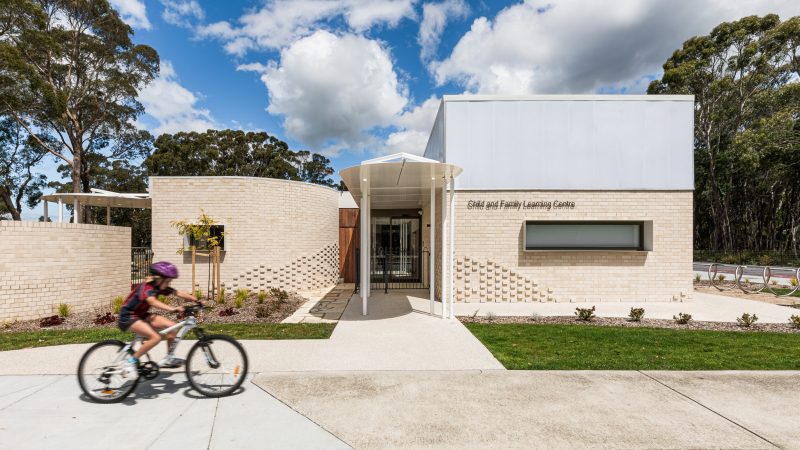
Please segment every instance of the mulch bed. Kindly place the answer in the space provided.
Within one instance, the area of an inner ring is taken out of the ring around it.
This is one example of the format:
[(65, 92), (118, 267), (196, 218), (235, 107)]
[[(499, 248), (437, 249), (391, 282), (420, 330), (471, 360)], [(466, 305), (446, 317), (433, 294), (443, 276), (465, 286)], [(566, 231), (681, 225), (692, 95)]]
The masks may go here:
[(598, 317), (588, 321), (581, 321), (572, 316), (558, 316), (536, 317), (534, 321), (531, 317), (509, 316), (498, 316), (492, 319), (488, 319), (484, 317), (458, 316), (459, 320), (464, 323), (505, 324), (528, 324), (532, 325), (547, 324), (560, 324), (580, 326), (596, 326), (638, 328), (658, 328), (682, 330), (703, 330), (749, 332), (765, 332), (800, 333), (800, 329), (795, 328), (788, 324), (756, 323), (748, 328), (733, 322), (714, 322), (692, 321), (687, 324), (678, 324), (674, 320), (658, 319), (648, 319), (644, 318), (638, 323), (625, 318), (610, 318)]
[[(209, 324), (226, 323), (279, 323), (291, 315), (308, 300), (293, 292), (288, 292), (288, 299), (281, 301), (270, 295), (259, 305), (256, 293), (251, 293), (242, 308), (235, 308), (234, 295), (227, 295), (224, 303), (213, 302), (205, 299), (203, 303), (213, 309), (202, 312), (200, 322)], [(70, 314), (61, 325), (40, 327), (40, 319), (11, 322), (0, 325), (0, 332), (13, 332), (99, 328), (117, 328), (117, 315), (112, 313), (115, 320), (111, 323), (100, 325), (93, 322), (98, 315), (103, 316), (111, 311), (110, 307), (105, 307), (86, 312), (78, 312)], [(179, 321), (177, 314), (169, 313), (152, 308), (151, 312), (167, 317), (177, 322)], [(256, 312), (261, 307), (269, 312), (269, 316), (260, 318), (256, 316)], [(231, 308), (235, 314), (226, 316), (220, 316), (220, 311)], [(181, 299), (173, 298), (169, 303), (174, 305), (185, 304)]]

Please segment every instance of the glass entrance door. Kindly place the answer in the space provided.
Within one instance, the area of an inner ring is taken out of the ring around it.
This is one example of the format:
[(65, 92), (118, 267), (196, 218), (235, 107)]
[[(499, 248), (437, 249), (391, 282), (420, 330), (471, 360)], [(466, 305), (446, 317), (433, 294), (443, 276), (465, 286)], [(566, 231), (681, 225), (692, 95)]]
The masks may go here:
[(390, 288), (408, 287), (413, 288), (421, 287), (421, 221), (420, 217), (373, 216), (371, 225), (372, 241), (371, 255), (372, 261), (371, 281), (379, 287), (384, 283), (388, 283)]

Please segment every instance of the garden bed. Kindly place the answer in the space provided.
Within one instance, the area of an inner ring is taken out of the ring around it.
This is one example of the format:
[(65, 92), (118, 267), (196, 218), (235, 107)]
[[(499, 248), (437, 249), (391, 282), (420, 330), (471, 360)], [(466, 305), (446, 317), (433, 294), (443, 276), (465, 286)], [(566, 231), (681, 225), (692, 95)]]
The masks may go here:
[(728, 331), (743, 332), (749, 332), (800, 333), (800, 329), (793, 327), (789, 324), (765, 323), (756, 323), (747, 328), (734, 322), (719, 322), (691, 321), (686, 324), (678, 324), (674, 320), (660, 319), (650, 319), (644, 318), (637, 323), (626, 318), (615, 318), (597, 317), (589, 321), (577, 320), (575, 316), (553, 316), (530, 318), (532, 317), (508, 316), (497, 316), (493, 318), (465, 316), (457, 317), (462, 323), (491, 324), (523, 324), (538, 325), (551, 324), (600, 327), (650, 328), (659, 329)]
[[(210, 309), (203, 312), (199, 318), (201, 323), (206, 324), (263, 323), (279, 323), (291, 315), (306, 302), (306, 299), (293, 292), (275, 292), (261, 293), (259, 300), (259, 294), (250, 292), (231, 295), (226, 295), (224, 301), (211, 301), (204, 298), (203, 303)], [(111, 310), (114, 308), (110, 305), (104, 308), (97, 308), (91, 311), (71, 313), (62, 318), (62, 324), (44, 327), (40, 326), (41, 319), (9, 322), (3, 323), (0, 329), (0, 333), (49, 330), (70, 330), (100, 328), (116, 328), (118, 314)], [(175, 321), (179, 321), (178, 315), (152, 308), (152, 312), (169, 318)], [(95, 324), (95, 319), (99, 316), (105, 316), (110, 313), (114, 321), (104, 324)], [(173, 305), (180, 305), (189, 303), (176, 298), (161, 299)], [(220, 315), (221, 312), (225, 313), (229, 312), (234, 314), (228, 315)], [(237, 295), (241, 298), (237, 302)]]

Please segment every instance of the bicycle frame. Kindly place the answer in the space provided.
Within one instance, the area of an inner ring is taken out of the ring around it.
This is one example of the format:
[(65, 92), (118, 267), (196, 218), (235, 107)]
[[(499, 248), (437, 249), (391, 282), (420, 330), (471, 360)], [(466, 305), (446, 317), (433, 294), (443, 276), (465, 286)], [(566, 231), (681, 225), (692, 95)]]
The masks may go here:
[[(202, 349), (207, 361), (212, 368), (217, 368), (219, 364), (216, 359), (211, 348), (205, 342), (205, 333), (198, 326), (196, 318), (190, 315), (188, 318), (172, 326), (159, 331), (158, 332), (162, 337), (177, 329), (179, 330), (176, 334), (173, 344), (169, 350), (170, 353), (174, 353), (181, 341), (188, 332), (194, 330), (201, 344)], [(129, 353), (133, 353), (134, 346), (138, 343), (144, 342), (145, 338), (140, 335), (136, 335), (134, 339), (123, 347), (121, 354), (124, 355)]]

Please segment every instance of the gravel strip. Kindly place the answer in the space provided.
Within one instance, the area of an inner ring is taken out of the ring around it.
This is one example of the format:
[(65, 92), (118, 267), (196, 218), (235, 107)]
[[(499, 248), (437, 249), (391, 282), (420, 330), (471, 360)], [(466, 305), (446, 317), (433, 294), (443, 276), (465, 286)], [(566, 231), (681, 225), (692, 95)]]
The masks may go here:
[(637, 323), (625, 318), (610, 318), (598, 317), (589, 321), (581, 321), (572, 316), (554, 316), (540, 317), (498, 316), (492, 319), (488, 319), (484, 317), (460, 316), (457, 318), (463, 323), (506, 324), (529, 324), (533, 326), (543, 324), (561, 324), (579, 326), (598, 326), (636, 328), (655, 328), (685, 330), (703, 330), (749, 332), (765, 332), (800, 333), (800, 329), (792, 327), (788, 324), (757, 323), (748, 328), (732, 322), (714, 322), (692, 321), (687, 324), (677, 324), (674, 320), (658, 319), (643, 319)]

